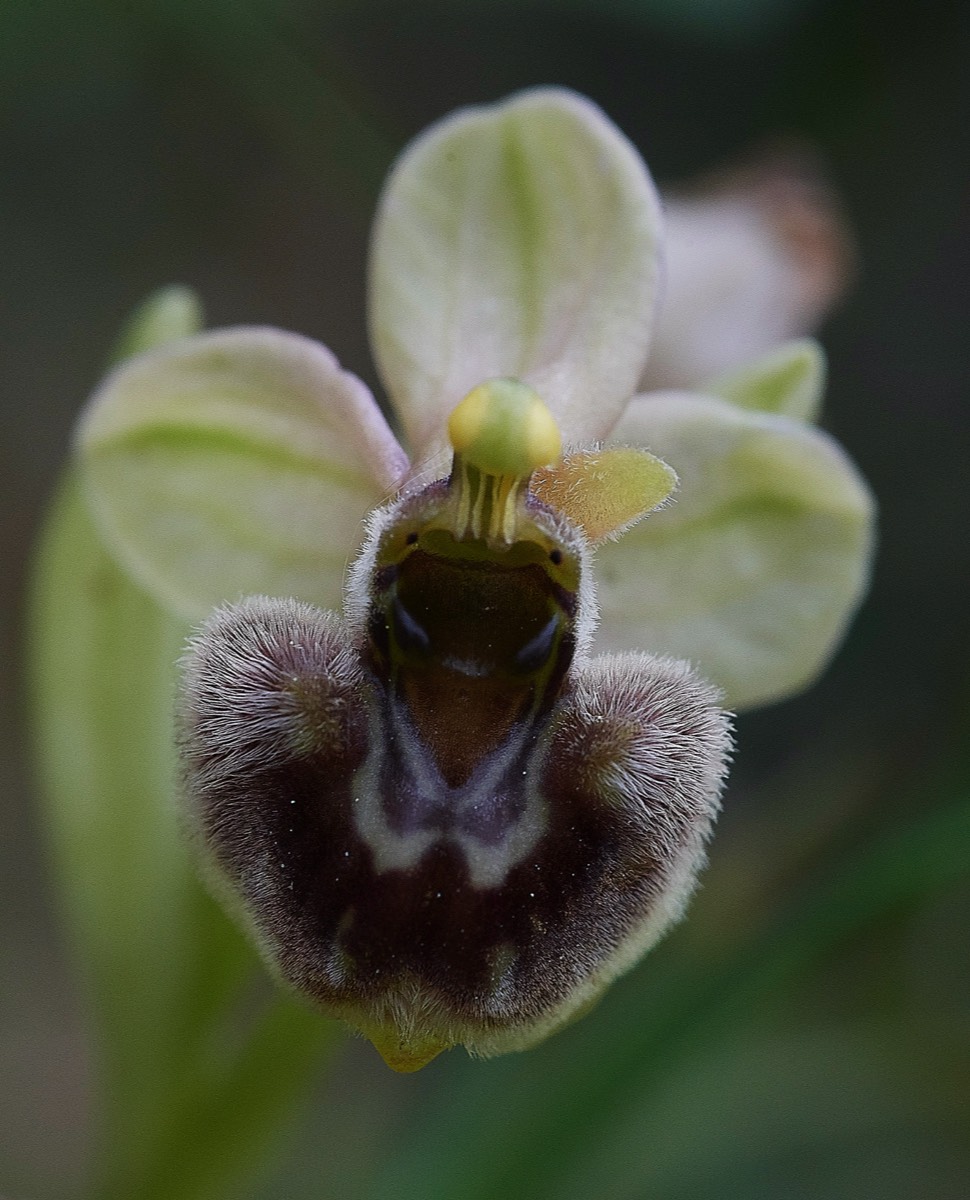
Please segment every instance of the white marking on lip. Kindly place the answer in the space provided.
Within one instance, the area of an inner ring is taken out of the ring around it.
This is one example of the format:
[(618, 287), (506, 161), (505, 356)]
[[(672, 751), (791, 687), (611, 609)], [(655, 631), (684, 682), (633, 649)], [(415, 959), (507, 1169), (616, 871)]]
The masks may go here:
[(490, 669), (484, 664), (472, 659), (463, 659), (452, 656), (448, 656), (442, 659), (442, 665), (446, 668), (466, 676), (476, 678), (485, 677)]
[[(461, 828), (458, 821), (452, 829), (414, 829), (403, 834), (390, 826), (381, 798), (380, 783), (389, 730), (402, 751), (403, 765), (412, 786), (423, 796), (436, 801), (444, 800), (457, 815), (494, 802), (510, 763), (533, 737), (529, 728), (522, 729), (505, 744), (482, 760), (467, 783), (453, 788), (442, 777), (431, 754), (418, 735), (408, 715), (393, 698), (375, 696), (370, 708), (370, 751), (353, 779), (355, 807), (351, 811), (357, 831), (373, 852), (376, 872), (415, 869), (428, 849), (438, 841), (457, 845), (466, 861), (471, 887), (482, 890), (501, 886), (510, 871), (531, 853), (548, 827), (547, 803), (537, 789), (535, 777), (540, 771), (525, 772), (523, 810), (500, 841), (491, 845)], [(544, 739), (534, 747), (535, 761), (542, 762)]]

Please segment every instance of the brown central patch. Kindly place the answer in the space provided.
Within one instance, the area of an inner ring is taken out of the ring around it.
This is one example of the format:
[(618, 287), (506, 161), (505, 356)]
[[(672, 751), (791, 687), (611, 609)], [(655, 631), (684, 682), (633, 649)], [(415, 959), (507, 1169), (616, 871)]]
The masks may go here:
[(473, 679), (439, 667), (425, 671), (409, 671), (401, 678), (400, 689), (419, 737), (432, 755), (443, 778), (450, 787), (459, 787), (468, 782), (478, 764), (507, 741), (516, 725), (526, 720), (533, 705), (534, 689), (532, 683), (511, 690), (505, 680), (493, 678)]
[(370, 621), (374, 675), (402, 701), (417, 733), (449, 786), (458, 787), (468, 781), (477, 764), (507, 741), (516, 727), (547, 712), (572, 657), (575, 597), (556, 583), (537, 561), (516, 561), (513, 565), (482, 557), (453, 557), (417, 550), (383, 576)]

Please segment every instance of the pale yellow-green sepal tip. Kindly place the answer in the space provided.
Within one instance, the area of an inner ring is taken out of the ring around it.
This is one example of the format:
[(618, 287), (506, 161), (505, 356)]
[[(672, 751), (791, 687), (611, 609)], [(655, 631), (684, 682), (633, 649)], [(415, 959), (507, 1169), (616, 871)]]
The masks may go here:
[(671, 467), (647, 451), (631, 447), (618, 447), (599, 450), (584, 451), (569, 455), (554, 467), (537, 471), (531, 480), (531, 490), (540, 500), (561, 512), (594, 543), (616, 536), (667, 500), (677, 486), (677, 476)]
[(448, 424), (449, 439), (455, 452), (463, 461), (489, 475), (525, 478), (536, 469), (555, 462), (561, 453), (561, 435), (552, 414), (537, 394), (524, 383), (513, 379), (493, 379), (474, 388), (451, 413)]
[(182, 285), (171, 285), (155, 291), (136, 309), (124, 327), (111, 356), (112, 363), (117, 363), (138, 354), (200, 332), (204, 324), (204, 316), (201, 301), (194, 291)]

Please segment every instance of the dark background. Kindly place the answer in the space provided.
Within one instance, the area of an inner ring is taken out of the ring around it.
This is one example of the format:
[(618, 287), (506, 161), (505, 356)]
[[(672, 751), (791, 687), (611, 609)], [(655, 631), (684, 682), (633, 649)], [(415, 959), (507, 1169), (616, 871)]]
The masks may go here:
[[(126, 315), (160, 283), (188, 282), (202, 294), (210, 325), (263, 321), (316, 336), (375, 387), (364, 331), (364, 278), (368, 224), (384, 170), (407, 139), (450, 109), (542, 82), (569, 85), (593, 97), (640, 148), (661, 184), (683, 182), (780, 137), (804, 140), (820, 152), (852, 227), (859, 257), (856, 283), (821, 333), (831, 364), (825, 419), (871, 480), (880, 504), (880, 545), (872, 591), (836, 663), (807, 695), (741, 719), (739, 760), (697, 915), (676, 935), (703, 943), (892, 831), (970, 792), (970, 690), (967, 317), (970, 310), (967, 161), (968, 8), (936, 2), (902, 9), (862, 0), (725, 3), (585, 3), (322, 3), (317, 0), (6, 1), (0, 11), (0, 329), (3, 436), (0, 493), (4, 686), (0, 698), (0, 1192), (39, 1198), (69, 1195), (85, 1157), (93, 1084), (80, 1004), (46, 863), (41, 819), (29, 785), (26, 724), (20, 692), (23, 585), (44, 505), (68, 449), (71, 425)], [(820, 961), (778, 1011), (770, 997), (685, 1076), (664, 1104), (667, 1154), (646, 1197), (963, 1197), (970, 1174), (970, 883), (964, 878), (892, 908)], [(259, 1196), (363, 1195), (363, 1159), (394, 1162), (416, 1096), (431, 1114), (469, 1064), (449, 1061), (413, 1082), (391, 1078), (366, 1046), (350, 1046)], [(834, 1106), (859, 1084), (852, 1111), (870, 1106), (873, 1121), (826, 1132)], [(750, 1125), (725, 1140), (723, 1118), (738, 1095), (753, 1106)], [(763, 1040), (766, 1025), (781, 1043), (800, 1046), (786, 1075)], [(591, 1178), (610, 1180), (613, 1168), (589, 1155)]]

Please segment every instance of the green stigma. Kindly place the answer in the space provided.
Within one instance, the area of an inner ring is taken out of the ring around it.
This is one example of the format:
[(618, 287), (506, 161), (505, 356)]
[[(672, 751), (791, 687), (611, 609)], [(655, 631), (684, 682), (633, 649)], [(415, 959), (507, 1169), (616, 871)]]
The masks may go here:
[(549, 409), (532, 389), (518, 380), (501, 378), (477, 385), (452, 412), (447, 431), (454, 451), (453, 485), (459, 490), (454, 533), (459, 538), (483, 538), (510, 543), (515, 539), (518, 500), (533, 471), (552, 464), (560, 457), (562, 446), (560, 432)]

